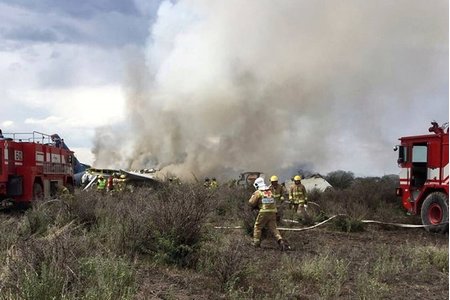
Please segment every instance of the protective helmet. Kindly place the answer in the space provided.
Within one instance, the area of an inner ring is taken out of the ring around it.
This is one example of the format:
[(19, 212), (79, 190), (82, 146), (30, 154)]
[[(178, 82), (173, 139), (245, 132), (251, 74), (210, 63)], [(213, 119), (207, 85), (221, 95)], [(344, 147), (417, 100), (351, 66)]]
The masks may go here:
[(262, 190), (266, 190), (267, 188), (267, 187), (264, 181), (264, 178), (260, 177), (259, 177), (254, 181), (253, 186), (256, 188), (254, 189)]
[(103, 179), (104, 178), (103, 175), (99, 175), (99, 179)]
[(121, 179), (123, 179), (127, 177), (123, 174), (121, 175), (120, 176)]
[(296, 175), (294, 178), (294, 181), (300, 181), (302, 179), (300, 175)]
[(274, 176), (271, 176), (270, 181), (273, 182), (278, 181), (278, 177), (276, 175), (272, 175)]

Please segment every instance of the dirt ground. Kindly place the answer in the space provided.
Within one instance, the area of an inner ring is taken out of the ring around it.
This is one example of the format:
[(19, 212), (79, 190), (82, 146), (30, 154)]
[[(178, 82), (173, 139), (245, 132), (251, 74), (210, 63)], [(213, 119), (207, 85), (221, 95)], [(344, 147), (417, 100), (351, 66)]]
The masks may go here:
[[(292, 247), (292, 251), (280, 252), (275, 241), (271, 239), (263, 240), (261, 249), (256, 249), (251, 246), (251, 238), (247, 236), (240, 230), (226, 230), (234, 239), (242, 241), (245, 245), (246, 259), (263, 268), (265, 272), (273, 272), (279, 266), (281, 257), (285, 255), (296, 258), (301, 257), (312, 257), (323, 252), (324, 248), (330, 249), (332, 255), (350, 261), (349, 278), (344, 285), (338, 299), (361, 299), (355, 291), (355, 284), (354, 279), (374, 258), (374, 250), (387, 245), (391, 249), (401, 251), (402, 247), (435, 246), (443, 247), (448, 249), (448, 234), (435, 234), (429, 233), (422, 229), (414, 229), (392, 228), (388, 230), (377, 225), (368, 225), (364, 232), (350, 233), (339, 232), (331, 230), (325, 226), (307, 231), (295, 232), (282, 232)], [(214, 287), (213, 280), (193, 271), (178, 270), (174, 268), (161, 269), (156, 267), (141, 270), (140, 279), (140, 291), (137, 299), (229, 299), (226, 294)], [(412, 274), (405, 274), (390, 277), (386, 283), (389, 287), (389, 293), (382, 299), (449, 299), (449, 289), (448, 280), (443, 279), (442, 273), (427, 271), (425, 274), (419, 271)], [(312, 289), (305, 288), (304, 295), (291, 299), (320, 299), (319, 294)], [(268, 295), (272, 289), (270, 282), (264, 282)]]

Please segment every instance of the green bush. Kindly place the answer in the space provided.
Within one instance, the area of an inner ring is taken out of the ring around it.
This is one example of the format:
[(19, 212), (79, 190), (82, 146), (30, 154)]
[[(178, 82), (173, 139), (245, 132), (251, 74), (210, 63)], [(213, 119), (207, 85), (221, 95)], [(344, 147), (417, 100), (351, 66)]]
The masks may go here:
[(42, 263), (36, 268), (25, 268), (23, 271), (23, 275), (21, 278), (19, 297), (23, 299), (37, 300), (58, 299), (63, 299), (66, 288), (66, 274), (62, 273), (56, 266), (48, 263)]

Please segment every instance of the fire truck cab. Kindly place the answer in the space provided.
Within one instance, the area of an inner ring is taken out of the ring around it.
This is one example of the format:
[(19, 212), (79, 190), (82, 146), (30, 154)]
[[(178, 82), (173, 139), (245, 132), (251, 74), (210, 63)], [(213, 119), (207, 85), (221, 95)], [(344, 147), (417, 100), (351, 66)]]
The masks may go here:
[(56, 196), (57, 192), (65, 187), (70, 191), (73, 191), (73, 163), (74, 159), (73, 152), (61, 146), (63, 141), (52, 136), (37, 132), (30, 133), (4, 133), (0, 140), (0, 203), (4, 205), (11, 203), (21, 206), (28, 206), (32, 201)]
[(397, 163), (401, 169), (399, 176), (400, 184), (396, 191), (397, 196), (401, 196), (404, 208), (412, 215), (420, 215), (422, 220), (423, 225), (435, 225), (426, 227), (427, 230), (435, 232), (448, 230), (448, 224), (449, 210), (448, 203), (449, 181), (449, 135), (448, 126), (439, 127), (438, 123), (432, 121), (432, 127), (428, 128), (431, 134), (403, 137), (399, 138), (401, 144), (393, 148), (399, 151)]

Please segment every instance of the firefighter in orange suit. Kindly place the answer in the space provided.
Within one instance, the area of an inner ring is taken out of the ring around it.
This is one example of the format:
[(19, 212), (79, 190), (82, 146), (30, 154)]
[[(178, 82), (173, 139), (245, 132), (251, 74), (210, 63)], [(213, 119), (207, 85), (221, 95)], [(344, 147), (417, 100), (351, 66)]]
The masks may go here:
[(266, 225), (276, 239), (282, 251), (290, 249), (288, 245), (283, 239), (280, 233), (277, 228), (276, 219), (276, 215), (277, 211), (276, 202), (271, 191), (268, 186), (265, 185), (263, 178), (259, 177), (255, 181), (253, 185), (257, 190), (254, 192), (249, 200), (251, 207), (259, 210), (254, 226), (253, 241), (253, 245), (256, 247), (260, 247), (261, 243), (261, 238), (262, 230)]
[(278, 183), (278, 176), (274, 175), (270, 177), (271, 184), (269, 187), (276, 202), (277, 208), (277, 222), (278, 224), (281, 220), (283, 215), (283, 204), (285, 199), (284, 196), (286, 193), (285, 187)]
[(296, 213), (300, 208), (300, 212), (302, 215), (306, 215), (306, 211), (305, 208), (307, 204), (307, 197), (306, 190), (304, 186), (301, 182), (301, 176), (297, 174), (294, 178), (294, 184), (290, 186), (289, 194), (290, 206)]

